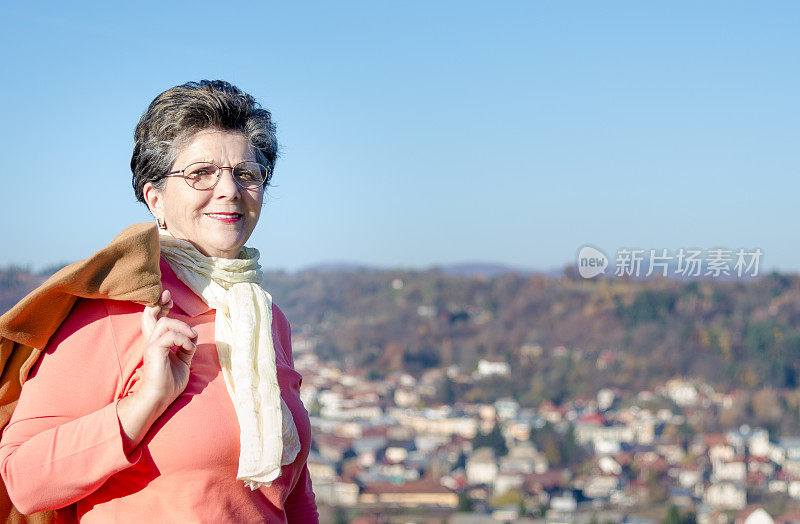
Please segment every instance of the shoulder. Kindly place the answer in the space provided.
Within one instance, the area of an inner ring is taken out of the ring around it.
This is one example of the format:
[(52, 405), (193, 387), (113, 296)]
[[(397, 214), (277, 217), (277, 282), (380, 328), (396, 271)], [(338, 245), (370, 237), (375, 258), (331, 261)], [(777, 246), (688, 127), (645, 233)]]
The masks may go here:
[(77, 336), (87, 336), (94, 333), (105, 332), (109, 333), (128, 326), (138, 319), (145, 306), (127, 301), (120, 301), (103, 298), (97, 298), (79, 297), (66, 317), (49, 341), (47, 347), (51, 347), (70, 337)]
[(109, 313), (105, 300), (100, 298), (90, 298), (80, 297), (76, 301), (67, 316), (50, 339), (45, 349), (45, 353), (51, 353), (66, 341), (75, 337), (82, 338), (89, 338), (108, 329), (107, 321)]
[(75, 382), (74, 378), (92, 376), (100, 374), (112, 379), (118, 377), (120, 373), (119, 359), (112, 312), (111, 300), (100, 298), (82, 298), (76, 301), (68, 315), (49, 340), (38, 360), (29, 372), (28, 380), (35, 383), (39, 382), (57, 384), (67, 380), (63, 385), (80, 389), (91, 386), (85, 381)]
[[(145, 307), (130, 301), (120, 301), (103, 298), (95, 298), (79, 297), (67, 316), (49, 340), (42, 353), (48, 355), (57, 353), (63, 358), (72, 358), (79, 356), (90, 361), (99, 358), (107, 358), (109, 352), (119, 358), (119, 348), (128, 346), (132, 340), (140, 336), (141, 313)], [(101, 353), (97, 348), (104, 348)]]
[(67, 338), (77, 336), (90, 336), (94, 334), (100, 334), (109, 335), (133, 329), (137, 329), (144, 306), (128, 301), (119, 301), (103, 298), (92, 298), (80, 297), (75, 303), (67, 317), (53, 336), (48, 344), (49, 347)]

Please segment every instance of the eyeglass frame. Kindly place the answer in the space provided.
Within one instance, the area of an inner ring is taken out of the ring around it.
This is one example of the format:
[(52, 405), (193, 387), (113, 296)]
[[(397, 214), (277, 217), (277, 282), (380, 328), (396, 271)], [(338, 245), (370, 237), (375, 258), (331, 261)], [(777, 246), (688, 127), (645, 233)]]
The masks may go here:
[[(166, 173), (158, 178), (179, 177), (183, 178), (192, 189), (199, 191), (208, 191), (214, 189), (221, 179), (223, 170), (226, 169), (230, 170), (234, 181), (239, 187), (245, 190), (252, 190), (256, 188), (249, 188), (242, 185), (233, 174), (235, 168), (242, 164), (249, 163), (257, 164), (263, 168), (265, 173), (264, 181), (259, 185), (257, 189), (263, 190), (269, 179), (270, 172), (270, 168), (259, 162), (253, 161), (243, 161), (238, 163), (234, 166), (219, 166), (216, 162), (208, 161), (197, 161), (189, 164), (186, 168)], [(216, 181), (210, 187), (201, 189), (196, 188), (190, 183), (189, 178), (185, 173), (188, 168), (196, 164), (211, 164), (217, 167), (218, 173), (216, 177)]]

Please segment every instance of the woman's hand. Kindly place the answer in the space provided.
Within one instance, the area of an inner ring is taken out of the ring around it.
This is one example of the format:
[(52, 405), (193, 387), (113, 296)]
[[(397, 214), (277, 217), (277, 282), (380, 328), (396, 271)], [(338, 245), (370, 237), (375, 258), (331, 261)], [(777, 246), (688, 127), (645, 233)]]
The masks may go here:
[(141, 321), (142, 331), (146, 340), (141, 371), (141, 378), (131, 389), (128, 394), (117, 402), (117, 413), (123, 436), (123, 446), (126, 453), (132, 451), (142, 440), (153, 423), (182, 392), (188, 384), (190, 364), (196, 349), (197, 333), (184, 322), (166, 317), (168, 310), (173, 306), (169, 291), (163, 290), (158, 306), (145, 307)]
[(172, 304), (169, 290), (163, 290), (159, 305), (146, 307), (142, 316), (142, 331), (146, 340), (145, 345), (140, 383), (136, 389), (138, 395), (162, 404), (165, 409), (181, 394), (188, 384), (191, 361), (196, 350), (197, 333), (186, 323), (166, 316)]

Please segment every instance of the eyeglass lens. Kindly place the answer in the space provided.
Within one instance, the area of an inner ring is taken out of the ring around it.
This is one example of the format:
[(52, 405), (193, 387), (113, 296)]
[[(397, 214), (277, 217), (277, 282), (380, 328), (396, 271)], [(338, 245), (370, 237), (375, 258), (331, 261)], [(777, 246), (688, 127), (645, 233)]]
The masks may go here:
[[(190, 165), (184, 170), (184, 174), (190, 185), (196, 189), (207, 189), (215, 185), (221, 173), (219, 173), (221, 167), (213, 163), (205, 162), (198, 162)], [(266, 177), (266, 168), (260, 164), (255, 162), (242, 162), (233, 167), (233, 176), (236, 182), (242, 187), (249, 189), (257, 188), (262, 185)]]

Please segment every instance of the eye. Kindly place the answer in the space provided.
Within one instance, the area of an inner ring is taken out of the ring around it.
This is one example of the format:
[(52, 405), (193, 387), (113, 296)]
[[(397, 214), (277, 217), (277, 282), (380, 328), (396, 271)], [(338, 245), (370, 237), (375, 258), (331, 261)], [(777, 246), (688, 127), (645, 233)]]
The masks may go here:
[(186, 169), (185, 173), (187, 177), (197, 180), (198, 179), (209, 178), (215, 176), (217, 169), (217, 167), (212, 164), (203, 163), (199, 164), (195, 164)]
[(239, 179), (246, 181), (254, 181), (261, 177), (257, 173), (250, 169), (243, 169), (241, 168), (237, 170), (236, 175)]
[(239, 181), (257, 184), (262, 183), (264, 179), (262, 172), (263, 168), (258, 164), (249, 162), (240, 165), (235, 168), (234, 175)]

